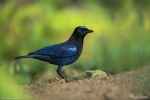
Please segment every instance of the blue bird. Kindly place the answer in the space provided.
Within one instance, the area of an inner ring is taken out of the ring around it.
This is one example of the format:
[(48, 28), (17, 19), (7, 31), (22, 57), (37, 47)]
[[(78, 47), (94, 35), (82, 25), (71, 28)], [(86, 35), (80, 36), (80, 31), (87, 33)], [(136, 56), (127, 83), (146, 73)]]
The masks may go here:
[(71, 36), (67, 41), (62, 43), (49, 46), (45, 47), (34, 52), (29, 53), (28, 55), (24, 56), (15, 57), (14, 59), (28, 58), (32, 58), (40, 60), (47, 62), (51, 64), (58, 65), (57, 72), (60, 77), (64, 79), (65, 79), (66, 82), (69, 82), (66, 78), (62, 73), (61, 70), (63, 66), (68, 65), (74, 62), (78, 59), (81, 54), (83, 48), (83, 44), (84, 38), (87, 34), (92, 32), (94, 31), (87, 28), (84, 26), (79, 26), (75, 28), (74, 31)]

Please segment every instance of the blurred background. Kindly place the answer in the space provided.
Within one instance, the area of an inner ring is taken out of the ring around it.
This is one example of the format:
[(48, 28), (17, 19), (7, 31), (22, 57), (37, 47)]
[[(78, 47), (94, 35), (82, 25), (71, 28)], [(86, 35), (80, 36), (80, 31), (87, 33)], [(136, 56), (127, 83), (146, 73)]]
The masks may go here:
[(58, 77), (56, 72), (57, 66), (33, 59), (25, 59), (14, 61), (13, 58), (20, 55), (25, 55), (30, 52), (35, 51), (43, 47), (54, 44), (60, 43), (65, 41), (69, 38), (73, 31), (75, 27), (80, 26), (85, 26), (90, 29), (94, 30), (95, 33), (89, 34), (85, 37), (84, 44), (84, 49), (80, 58), (74, 63), (70, 65), (63, 67), (63, 73), (71, 80), (78, 79), (84, 77), (86, 77), (85, 72), (88, 70), (100, 70), (104, 71), (109, 74), (115, 74), (126, 71), (129, 71), (142, 66), (150, 65), (150, 4), (150, 0), (0, 0), (0, 71), (2, 71), (20, 84), (31, 84), (35, 83), (46, 82), (50, 79)]

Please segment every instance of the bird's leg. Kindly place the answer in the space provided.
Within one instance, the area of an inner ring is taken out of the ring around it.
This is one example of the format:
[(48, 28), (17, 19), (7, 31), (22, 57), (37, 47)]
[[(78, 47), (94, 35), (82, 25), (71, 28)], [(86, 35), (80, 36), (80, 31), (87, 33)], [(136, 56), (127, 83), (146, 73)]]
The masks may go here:
[(64, 78), (66, 82), (69, 82), (66, 78), (62, 73), (61, 70), (63, 66), (58, 66), (57, 71), (58, 74), (63, 80)]

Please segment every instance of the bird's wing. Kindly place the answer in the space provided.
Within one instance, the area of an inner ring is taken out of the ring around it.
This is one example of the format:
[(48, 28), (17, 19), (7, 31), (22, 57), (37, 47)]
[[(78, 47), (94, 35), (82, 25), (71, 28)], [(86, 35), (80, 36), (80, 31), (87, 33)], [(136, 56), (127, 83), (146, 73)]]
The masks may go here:
[(62, 45), (64, 46), (60, 45), (51, 45), (53, 46), (49, 46), (36, 51), (36, 52), (29, 53), (29, 55), (43, 55), (53, 57), (68, 57), (73, 55), (76, 54), (77, 50), (76, 46), (74, 45)]

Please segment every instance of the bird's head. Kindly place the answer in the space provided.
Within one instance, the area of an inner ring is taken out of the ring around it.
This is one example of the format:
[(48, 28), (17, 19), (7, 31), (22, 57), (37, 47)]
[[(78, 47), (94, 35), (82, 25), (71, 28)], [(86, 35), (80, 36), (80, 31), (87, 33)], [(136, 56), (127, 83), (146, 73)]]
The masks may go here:
[(92, 33), (94, 31), (87, 28), (84, 26), (79, 26), (77, 27), (76, 27), (73, 33), (73, 36), (78, 37), (84, 38), (88, 33)]

